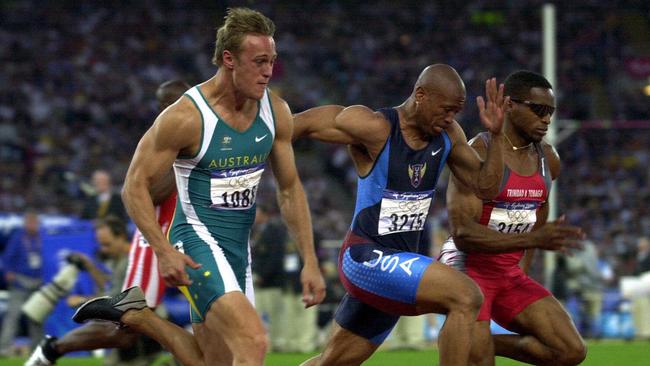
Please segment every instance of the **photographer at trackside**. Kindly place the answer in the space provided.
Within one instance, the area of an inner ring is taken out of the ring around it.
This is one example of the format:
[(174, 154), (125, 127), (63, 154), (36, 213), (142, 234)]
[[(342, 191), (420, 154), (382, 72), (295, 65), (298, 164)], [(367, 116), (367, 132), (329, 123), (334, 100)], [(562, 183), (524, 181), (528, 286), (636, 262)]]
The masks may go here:
[[(111, 296), (120, 292), (126, 270), (130, 245), (129, 236), (126, 225), (122, 220), (114, 216), (109, 216), (105, 218), (97, 220), (95, 226), (95, 235), (99, 248), (99, 254), (106, 259), (105, 264), (111, 272), (110, 276), (98, 268), (94, 262), (84, 254), (80, 253), (74, 253), (69, 256), (68, 261), (76, 265), (79, 269), (87, 272), (91, 277), (96, 286), (96, 296), (107, 295)], [(70, 295), (67, 300), (68, 306), (75, 307), (80, 305), (88, 299), (78, 295)], [(107, 289), (107, 283), (111, 286)]]
[[(96, 240), (99, 246), (99, 254), (106, 259), (105, 264), (112, 271), (110, 276), (105, 273), (89, 258), (85, 255), (80, 253), (73, 253), (67, 260), (81, 269), (89, 273), (97, 287), (96, 295), (105, 295), (112, 296), (120, 293), (125, 276), (130, 246), (129, 236), (126, 225), (122, 220), (114, 216), (108, 216), (102, 219), (97, 220), (95, 227)], [(155, 344), (150, 340), (139, 341), (136, 337), (123, 337), (124, 342), (120, 347), (105, 358), (104, 365), (127, 365), (131, 366), (149, 365), (161, 349), (159, 345)], [(58, 339), (54, 337), (48, 336), (41, 342), (42, 351), (51, 356), (54, 360), (69, 352), (76, 351), (79, 343), (90, 337), (94, 337), (97, 332), (113, 331), (104, 324), (98, 327), (94, 323), (90, 322), (67, 333)], [(88, 300), (85, 296), (72, 295), (67, 298), (68, 305), (75, 308)], [(111, 284), (106, 291), (107, 284)]]

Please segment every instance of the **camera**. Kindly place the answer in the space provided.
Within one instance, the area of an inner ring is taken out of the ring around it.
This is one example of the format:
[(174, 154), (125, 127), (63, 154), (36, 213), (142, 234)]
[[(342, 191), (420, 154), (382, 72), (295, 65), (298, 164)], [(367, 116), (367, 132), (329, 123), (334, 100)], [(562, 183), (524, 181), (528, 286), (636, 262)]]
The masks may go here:
[(81, 256), (82, 255), (80, 255), (76, 253), (71, 253), (73, 254), (69, 254), (66, 258), (66, 261), (70, 264), (74, 265), (81, 271), (85, 271), (86, 269), (85, 263)]
[(61, 268), (50, 282), (44, 285), (31, 295), (22, 307), (22, 312), (31, 320), (36, 323), (41, 324), (52, 311), (59, 300), (69, 292), (77, 280), (79, 271), (85, 269), (83, 261), (78, 254), (71, 254), (66, 257), (67, 264)]

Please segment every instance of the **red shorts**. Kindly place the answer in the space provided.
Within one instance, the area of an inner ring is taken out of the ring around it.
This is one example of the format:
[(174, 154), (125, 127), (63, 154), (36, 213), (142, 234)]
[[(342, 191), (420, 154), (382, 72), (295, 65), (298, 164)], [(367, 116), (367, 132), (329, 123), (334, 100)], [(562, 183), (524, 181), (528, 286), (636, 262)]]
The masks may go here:
[[(155, 308), (161, 303), (165, 290), (164, 282), (159, 273), (157, 258), (153, 250), (142, 234), (139, 229), (136, 229), (131, 243), (127, 268), (126, 275), (123, 286), (123, 290), (133, 286), (139, 286), (144, 292), (147, 304), (150, 308)], [(174, 193), (157, 208), (158, 221), (162, 228), (164, 233), (166, 234), (173, 218), (176, 199), (176, 194)]]
[(552, 294), (540, 284), (528, 276), (519, 267), (508, 271), (503, 270), (501, 274), (490, 273), (489, 275), (481, 274), (484, 269), (477, 270), (473, 268), (467, 268), (467, 275), (471, 277), (479, 286), (484, 296), (484, 301), (478, 316), (478, 321), (487, 321), (492, 319), (505, 328), (512, 322), (514, 318), (528, 306), (538, 300), (551, 295)]

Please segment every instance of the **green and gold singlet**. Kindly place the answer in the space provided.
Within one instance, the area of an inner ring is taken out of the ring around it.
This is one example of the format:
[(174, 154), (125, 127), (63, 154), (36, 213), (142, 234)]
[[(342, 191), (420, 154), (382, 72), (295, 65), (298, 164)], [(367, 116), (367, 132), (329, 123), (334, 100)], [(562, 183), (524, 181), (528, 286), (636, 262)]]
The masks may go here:
[(174, 164), (178, 196), (174, 218), (169, 233), (169, 240), (178, 249), (202, 265), (197, 271), (186, 267), (193, 284), (181, 289), (190, 302), (192, 322), (201, 322), (213, 301), (227, 292), (242, 291), (252, 300), (252, 285), (250, 277), (250, 260), (249, 239), (251, 227), (255, 219), (256, 195), (265, 164), (273, 144), (275, 132), (275, 124), (268, 89), (260, 101), (258, 113), (250, 127), (242, 132), (233, 129), (213, 110), (197, 85), (184, 94), (194, 103), (202, 116), (202, 137), (199, 152), (194, 157), (178, 157)]

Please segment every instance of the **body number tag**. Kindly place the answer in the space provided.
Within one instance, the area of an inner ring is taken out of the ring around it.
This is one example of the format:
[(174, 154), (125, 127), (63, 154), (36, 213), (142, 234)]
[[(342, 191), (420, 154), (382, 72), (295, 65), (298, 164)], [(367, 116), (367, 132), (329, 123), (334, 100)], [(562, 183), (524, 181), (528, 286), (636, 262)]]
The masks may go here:
[(254, 204), (259, 183), (264, 169), (264, 164), (243, 168), (218, 170), (211, 172), (211, 178), (210, 182), (211, 188), (211, 198), (212, 204), (210, 207), (215, 209), (236, 210), (242, 210), (251, 208)]
[(378, 234), (383, 235), (411, 231), (422, 231), (424, 227), (435, 190), (416, 192), (400, 192), (388, 190), (384, 190), (380, 210), (378, 228)]

